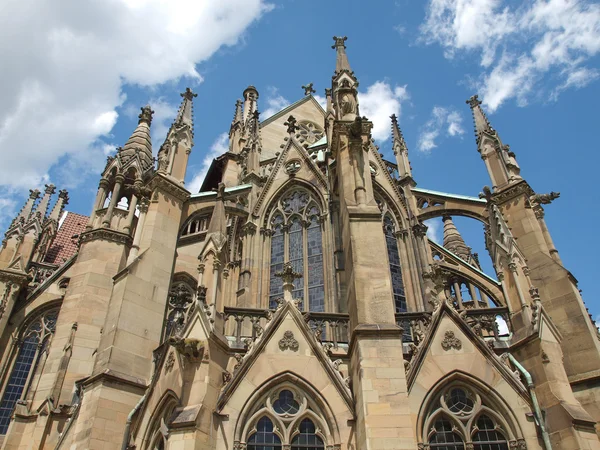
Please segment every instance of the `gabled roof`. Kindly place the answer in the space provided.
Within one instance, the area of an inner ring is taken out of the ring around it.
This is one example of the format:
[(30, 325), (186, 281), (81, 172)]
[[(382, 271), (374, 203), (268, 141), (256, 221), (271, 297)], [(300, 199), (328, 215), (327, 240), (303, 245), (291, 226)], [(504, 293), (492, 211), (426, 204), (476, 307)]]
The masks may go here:
[(324, 116), (326, 113), (318, 101), (311, 95), (306, 96), (271, 116), (260, 123), (261, 128), (265, 126), (288, 113), (289, 112), (307, 101), (312, 100), (319, 108), (323, 112)]
[(61, 265), (72, 257), (78, 251), (78, 236), (85, 231), (88, 220), (87, 216), (82, 215), (67, 211), (62, 219), (57, 233), (45, 257), (44, 262), (54, 264)]

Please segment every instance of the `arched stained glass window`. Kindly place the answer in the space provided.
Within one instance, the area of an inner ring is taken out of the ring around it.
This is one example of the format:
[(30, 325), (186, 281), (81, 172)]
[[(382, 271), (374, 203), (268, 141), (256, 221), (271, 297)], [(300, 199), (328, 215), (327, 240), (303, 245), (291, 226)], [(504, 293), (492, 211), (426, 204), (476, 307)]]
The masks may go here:
[(525, 443), (524, 439), (514, 436), (515, 427), (511, 427), (507, 420), (507, 414), (500, 415), (498, 404), (492, 405), (487, 403), (486, 394), (468, 386), (462, 382), (458, 383), (454, 382), (445, 388), (434, 397), (434, 401), (428, 414), (429, 418), (425, 419), (423, 442), (427, 442), (432, 450), (463, 450), (467, 448), (475, 450), (509, 450), (509, 448), (520, 448)]
[(453, 427), (452, 422), (447, 418), (442, 416), (436, 420), (433, 426), (432, 433), (429, 442), (431, 449), (446, 450), (464, 450), (464, 443), (460, 435), (454, 431), (456, 427)]
[(395, 232), (395, 225), (393, 219), (388, 215), (384, 215), (384, 231), (386, 242), (392, 285), (395, 310), (396, 313), (405, 312), (407, 311), (407, 305), (403, 282), (399, 251), (398, 248), (397, 238)]
[(282, 278), (275, 276), (276, 273), (282, 271), (284, 262), (285, 255), (284, 236), (282, 227), (283, 225), (283, 214), (276, 214), (272, 220), (272, 229), (273, 233), (271, 237), (271, 251), (270, 274), (269, 306), (272, 310), (277, 306), (275, 300), (281, 297), (283, 292), (283, 287)]
[[(278, 388), (265, 393), (249, 411), (250, 416), (255, 418), (247, 426), (246, 449), (251, 450), (261, 450), (266, 449), (273, 450), (283, 448), (290, 450), (324, 450), (326, 442), (333, 449), (331, 432), (327, 423), (324, 419), (322, 411), (314, 399), (314, 395), (308, 395), (291, 382), (286, 382)], [(242, 435), (240, 440), (244, 441)]]
[(268, 417), (264, 416), (258, 422), (256, 428), (256, 432), (248, 438), (247, 449), (250, 450), (274, 450), (282, 448), (280, 439), (274, 432), (273, 422)]
[(10, 375), (4, 389), (0, 403), (0, 435), (5, 435), (8, 429), (13, 411), (18, 400), (22, 398), (32, 374), (34, 373), (44, 349), (48, 342), (50, 336), (54, 333), (58, 314), (58, 309), (54, 309), (44, 313), (29, 324), (26, 329), (21, 335), (18, 352), (14, 361)]
[(491, 418), (484, 414), (477, 419), (476, 426), (478, 430), (473, 436), (474, 448), (476, 450), (509, 450), (508, 444), (504, 436)]
[(277, 305), (276, 300), (282, 296), (283, 292), (282, 279), (274, 275), (283, 269), (283, 264), (290, 262), (295, 272), (302, 274), (302, 278), (294, 280), (293, 297), (301, 300), (300, 305), (301, 309), (317, 312), (325, 312), (325, 293), (322, 233), (320, 218), (321, 214), (317, 202), (308, 191), (301, 189), (296, 189), (289, 192), (280, 199), (274, 208), (270, 220), (271, 236), (270, 280), (269, 289), (269, 308), (274, 309)]
[(314, 423), (309, 419), (303, 419), (299, 427), (299, 433), (292, 439), (292, 450), (306, 450), (317, 449), (324, 450), (324, 442), (316, 433), (316, 429)]

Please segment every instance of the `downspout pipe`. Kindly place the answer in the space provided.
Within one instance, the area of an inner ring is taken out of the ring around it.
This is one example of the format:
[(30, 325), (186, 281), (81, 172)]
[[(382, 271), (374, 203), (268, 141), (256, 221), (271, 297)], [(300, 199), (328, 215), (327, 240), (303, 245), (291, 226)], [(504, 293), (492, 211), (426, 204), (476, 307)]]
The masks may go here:
[(136, 414), (147, 399), (151, 391), (153, 386), (156, 373), (157, 359), (155, 358), (153, 362), (153, 369), (151, 378), (148, 387), (143, 395), (128, 415), (126, 422), (121, 450), (127, 450), (129, 443), (131, 430), (131, 426), (133, 419), (134, 415)]
[(525, 378), (532, 401), (536, 421), (540, 429), (544, 446), (546, 450), (552, 450), (552, 447), (549, 434), (545, 427), (544, 421), (542, 415), (535, 391), (535, 387), (530, 373), (516, 360), (512, 354), (507, 353), (508, 357), (511, 362), (523, 376)]

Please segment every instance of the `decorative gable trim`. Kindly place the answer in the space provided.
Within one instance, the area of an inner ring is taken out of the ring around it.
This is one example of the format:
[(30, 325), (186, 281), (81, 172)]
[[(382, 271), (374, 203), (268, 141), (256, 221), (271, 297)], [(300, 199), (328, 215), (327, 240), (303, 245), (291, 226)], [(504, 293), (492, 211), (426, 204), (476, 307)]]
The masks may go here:
[[(282, 307), (276, 311), (272, 319), (267, 325), (264, 332), (249, 346), (245, 355), (239, 358), (239, 366), (223, 389), (217, 401), (216, 412), (220, 413), (226, 405), (240, 383), (246, 376), (250, 369), (260, 356), (268, 343), (273, 337), (287, 315), (291, 316), (307, 342), (314, 355), (320, 362), (330, 380), (344, 400), (350, 411), (354, 414), (354, 403), (351, 392), (332, 362), (321, 345), (314, 336), (297, 307), (291, 302), (284, 301)], [(294, 345), (290, 338), (289, 344)]]

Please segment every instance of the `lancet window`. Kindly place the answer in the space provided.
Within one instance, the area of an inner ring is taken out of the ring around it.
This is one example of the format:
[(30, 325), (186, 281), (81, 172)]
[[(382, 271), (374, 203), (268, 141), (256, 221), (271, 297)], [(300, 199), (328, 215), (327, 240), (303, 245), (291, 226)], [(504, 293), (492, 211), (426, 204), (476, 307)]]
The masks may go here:
[(194, 295), (194, 290), (190, 284), (185, 281), (181, 281), (175, 280), (170, 287), (168, 298), (168, 307), (165, 328), (166, 326), (165, 337), (166, 338), (180, 333), (187, 322), (188, 316), (193, 305)]
[(432, 450), (463, 450), (467, 448), (477, 450), (508, 450), (510, 441), (510, 448), (517, 445), (518, 440), (510, 439), (508, 426), (506, 420), (495, 411), (488, 407), (480, 395), (463, 384), (452, 384), (439, 394), (425, 423), (424, 430), (425, 434), (424, 439)]
[(275, 274), (283, 269), (283, 263), (291, 262), (294, 271), (303, 275), (294, 281), (293, 297), (301, 300), (303, 309), (322, 313), (325, 309), (323, 251), (320, 207), (317, 202), (307, 191), (300, 189), (291, 191), (281, 198), (272, 212), (270, 221), (271, 235), (270, 280), (269, 295), (269, 308), (276, 308), (276, 300), (283, 295), (282, 280)]
[(252, 415), (246, 436), (247, 450), (273, 450), (285, 448), (296, 450), (324, 450), (326, 442), (326, 426), (322, 420), (315, 411), (317, 410), (306, 395), (292, 386), (286, 385), (274, 391), (261, 402)]
[(11, 417), (17, 401), (24, 397), (34, 374), (50, 338), (54, 333), (59, 309), (52, 309), (43, 313), (30, 322), (20, 336), (15, 346), (16, 354), (12, 362), (12, 366), (8, 380), (4, 387), (0, 404), (0, 435), (6, 434), (9, 426)]
[(375, 197), (382, 214), (382, 222), (384, 234), (386, 242), (388, 261), (391, 278), (395, 312), (398, 313), (407, 311), (407, 304), (402, 273), (400, 253), (398, 243), (396, 223), (392, 215), (393, 214), (384, 200), (379, 197)]

